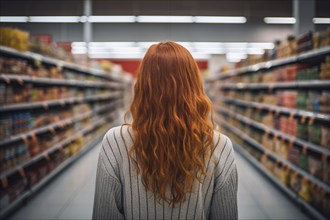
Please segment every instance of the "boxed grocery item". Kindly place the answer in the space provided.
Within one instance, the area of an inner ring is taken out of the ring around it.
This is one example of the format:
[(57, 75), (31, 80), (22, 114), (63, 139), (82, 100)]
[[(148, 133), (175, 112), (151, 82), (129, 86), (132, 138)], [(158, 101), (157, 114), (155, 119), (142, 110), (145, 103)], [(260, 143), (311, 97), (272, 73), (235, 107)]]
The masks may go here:
[(321, 136), (320, 145), (326, 148), (330, 149), (330, 127), (322, 125), (321, 128)]
[(312, 194), (311, 185), (310, 181), (306, 180), (308, 179), (304, 177), (302, 181), (301, 187), (299, 191), (299, 196), (303, 198), (305, 201), (309, 203), (312, 202)]
[(320, 158), (310, 155), (308, 157), (309, 171), (312, 175), (320, 179), (322, 179), (323, 173), (323, 165), (321, 160), (320, 159)]
[(302, 177), (295, 171), (291, 171), (290, 174), (290, 187), (294, 192), (298, 193), (300, 191), (301, 187)]

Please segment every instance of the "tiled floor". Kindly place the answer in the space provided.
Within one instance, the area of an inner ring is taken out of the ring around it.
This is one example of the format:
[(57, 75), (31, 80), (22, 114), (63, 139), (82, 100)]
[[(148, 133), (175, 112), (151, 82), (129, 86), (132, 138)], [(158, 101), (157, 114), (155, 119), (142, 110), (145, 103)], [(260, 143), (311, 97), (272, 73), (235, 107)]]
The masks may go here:
[[(35, 220), (40, 219), (44, 220), (49, 219), (91, 219), (92, 211), (94, 188), (95, 174), (97, 158), (100, 147), (100, 145), (94, 148), (79, 160), (68, 168), (42, 190), (24, 206), (11, 216), (9, 220), (16, 220), (31, 219)], [(239, 219), (292, 219), (301, 220), (308, 219), (295, 205), (263, 176), (249, 163), (237, 153), (236, 154), (239, 176), (239, 190), (238, 194), (239, 214)]]

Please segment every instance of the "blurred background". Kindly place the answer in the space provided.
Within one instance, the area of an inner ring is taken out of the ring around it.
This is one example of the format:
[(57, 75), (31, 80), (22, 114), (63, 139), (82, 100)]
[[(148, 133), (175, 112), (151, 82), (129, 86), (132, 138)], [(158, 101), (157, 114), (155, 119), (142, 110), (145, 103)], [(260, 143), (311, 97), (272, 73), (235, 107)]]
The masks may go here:
[(107, 129), (123, 123), (123, 114), (128, 109), (132, 96), (132, 89), (139, 65), (148, 47), (154, 43), (169, 40), (178, 42), (189, 50), (197, 62), (204, 79), (205, 89), (213, 104), (216, 122), (222, 131), (233, 140), (240, 175), (239, 188), (239, 219), (329, 219), (330, 212), (330, 0), (324, 0), (114, 0), (0, 0), (0, 149), (1, 171), (0, 216), (5, 219), (91, 219), (97, 156), (100, 148), (99, 143)]

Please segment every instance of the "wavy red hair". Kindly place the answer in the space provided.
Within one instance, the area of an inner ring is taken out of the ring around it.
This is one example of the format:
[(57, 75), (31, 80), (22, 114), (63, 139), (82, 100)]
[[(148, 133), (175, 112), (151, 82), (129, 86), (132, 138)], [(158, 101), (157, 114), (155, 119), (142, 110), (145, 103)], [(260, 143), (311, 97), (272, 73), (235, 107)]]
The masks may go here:
[(141, 170), (141, 178), (144, 186), (155, 194), (158, 199), (162, 199), (174, 206), (179, 203), (184, 202), (186, 198), (186, 194), (192, 191), (192, 187), (195, 180), (202, 181), (206, 174), (205, 164), (207, 156), (213, 147), (213, 133), (214, 129), (213, 116), (210, 99), (205, 94), (201, 75), (197, 65), (189, 51), (182, 46), (174, 42), (161, 42), (151, 46), (146, 53), (139, 69), (134, 89), (133, 101), (127, 114), (131, 112), (132, 120), (131, 125), (134, 137), (134, 143), (129, 152), (131, 158), (135, 163), (138, 174)]

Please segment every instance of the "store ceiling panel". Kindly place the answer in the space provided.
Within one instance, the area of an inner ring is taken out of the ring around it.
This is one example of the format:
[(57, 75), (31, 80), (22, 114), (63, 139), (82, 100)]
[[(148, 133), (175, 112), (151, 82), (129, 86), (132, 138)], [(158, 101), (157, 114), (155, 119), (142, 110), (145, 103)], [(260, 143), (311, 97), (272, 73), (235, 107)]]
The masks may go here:
[[(244, 16), (248, 18), (257, 18), (275, 16), (283, 16), (288, 17), (292, 16), (292, 0), (92, 0), (93, 15), (207, 15), (228, 16), (232, 15), (237, 16)], [(1, 16), (16, 15), (26, 16), (33, 15), (47, 15), (51, 16), (60, 15), (82, 15), (84, 0), (0, 0), (0, 12)], [(330, 17), (330, 0), (316, 0), (316, 17)]]

